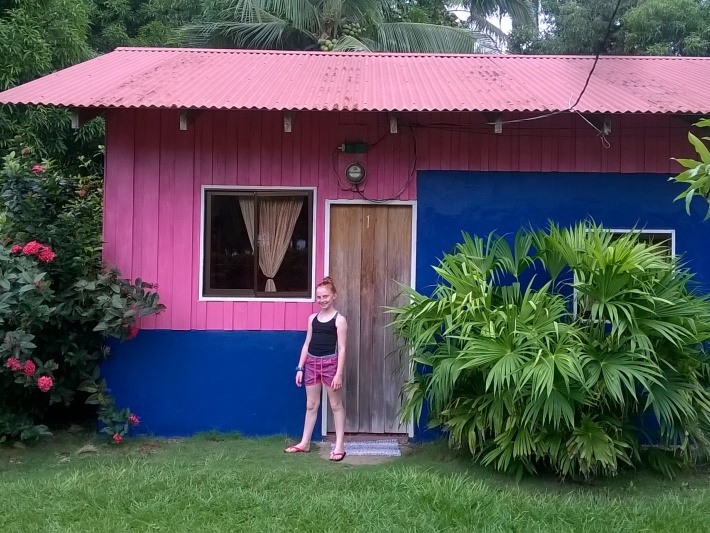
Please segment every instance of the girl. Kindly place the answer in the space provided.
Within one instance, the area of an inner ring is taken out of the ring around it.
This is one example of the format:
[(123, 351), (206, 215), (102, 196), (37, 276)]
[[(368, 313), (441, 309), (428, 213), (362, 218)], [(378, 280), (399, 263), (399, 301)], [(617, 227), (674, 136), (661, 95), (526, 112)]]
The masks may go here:
[(316, 289), (316, 302), (320, 307), (320, 311), (309, 316), (306, 337), (296, 371), (295, 383), (300, 388), (305, 380), (307, 405), (302, 439), (298, 444), (287, 448), (285, 453), (309, 452), (312, 434), (316, 421), (320, 404), (322, 383), (326, 386), (327, 394), (333, 414), (336, 436), (336, 441), (334, 449), (330, 456), (330, 461), (342, 461), (345, 456), (344, 445), (345, 413), (342, 401), (342, 388), (347, 328), (346, 319), (333, 308), (337, 293), (333, 280), (326, 276)]

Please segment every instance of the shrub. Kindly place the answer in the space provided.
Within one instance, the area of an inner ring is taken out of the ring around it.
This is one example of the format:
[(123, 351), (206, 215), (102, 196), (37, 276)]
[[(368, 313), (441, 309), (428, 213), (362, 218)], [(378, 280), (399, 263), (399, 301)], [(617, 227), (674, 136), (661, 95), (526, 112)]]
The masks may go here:
[[(710, 301), (691, 292), (691, 275), (658, 244), (640, 243), (638, 232), (616, 237), (595, 224), (580, 224), (564, 230), (552, 224), (548, 231), (519, 231), (512, 249), (505, 239), (490, 235), (486, 240), (464, 234), (464, 240), (434, 268), (441, 278), (430, 298), (410, 290), (411, 304), (391, 310), (395, 315), (394, 325), (418, 367), (405, 387), (403, 419), (420, 418), (425, 402), (430, 406), (430, 425), (447, 431), (452, 445), (465, 446), (480, 463), (520, 474), (548, 467), (564, 477), (615, 473), (623, 465), (638, 465), (646, 454), (650, 463), (670, 475), (674, 466), (707, 454), (710, 443), (710, 359), (702, 346), (710, 335)], [(647, 452), (639, 439), (654, 441), (660, 446)], [(654, 419), (658, 429), (649, 430), (648, 418)]]
[(48, 433), (47, 425), (56, 421), (63, 406), (63, 416), (72, 416), (71, 411), (84, 402), (97, 405), (106, 430), (121, 437), (128, 431), (132, 413), (127, 409), (118, 410), (99, 373), (99, 361), (109, 353), (103, 342), (106, 335), (128, 340), (137, 334), (137, 318), (163, 310), (153, 286), (139, 279), (134, 282), (121, 278), (118, 270), (104, 267), (101, 262), (101, 213), (102, 191), (100, 178), (91, 174), (67, 175), (54, 167), (51, 161), (37, 163), (31, 159), (31, 150), (12, 151), (5, 157), (0, 179), (0, 196), (4, 210), (0, 223), (5, 240), (0, 246), (0, 371), (0, 438), (27, 439)]
[[(690, 206), (694, 197), (699, 197), (705, 200), (708, 204), (708, 210), (704, 220), (710, 219), (710, 150), (708, 146), (704, 141), (710, 141), (710, 137), (702, 137), (702, 139), (689, 132), (688, 137), (689, 141), (698, 155), (699, 160), (679, 158), (675, 160), (686, 169), (676, 176), (669, 178), (673, 181), (687, 185), (687, 189), (677, 196), (675, 200), (684, 199), (687, 213), (690, 214)], [(704, 119), (694, 124), (697, 127), (701, 127), (706, 128), (710, 127), (710, 119)]]

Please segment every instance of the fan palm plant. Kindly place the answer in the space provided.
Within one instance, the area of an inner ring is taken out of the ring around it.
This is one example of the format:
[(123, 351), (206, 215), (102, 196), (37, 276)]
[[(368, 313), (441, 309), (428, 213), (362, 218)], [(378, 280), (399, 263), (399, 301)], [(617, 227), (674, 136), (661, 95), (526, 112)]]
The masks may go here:
[(411, 304), (389, 310), (395, 315), (394, 323), (418, 369), (406, 386), (403, 418), (420, 417), (425, 402), (430, 406), (430, 424), (448, 431), (452, 444), (467, 446), (476, 459), (504, 470), (522, 472), (549, 466), (563, 476), (613, 474), (623, 464), (635, 464), (642, 459), (641, 434), (650, 432), (647, 418), (655, 419), (658, 428), (649, 437), (671, 453), (665, 460), (656, 452), (653, 464), (666, 469), (671, 459), (690, 460), (710, 447), (710, 360), (702, 345), (710, 336), (710, 301), (691, 292), (691, 275), (660, 246), (641, 242), (635, 231), (619, 237), (592, 223), (562, 229), (552, 224), (548, 231), (519, 231), (512, 247), (501, 237), (465, 237), (435, 268), (441, 280), (430, 297), (410, 291)]
[(196, 45), (264, 49), (347, 51), (433, 52), (446, 53), (473, 53), (484, 49), (492, 43), (479, 33), (461, 27), (401, 21), (392, 23), (392, 3), (387, 0), (228, 0), (224, 8), (216, 13), (216, 17), (208, 16), (206, 21), (185, 28)]

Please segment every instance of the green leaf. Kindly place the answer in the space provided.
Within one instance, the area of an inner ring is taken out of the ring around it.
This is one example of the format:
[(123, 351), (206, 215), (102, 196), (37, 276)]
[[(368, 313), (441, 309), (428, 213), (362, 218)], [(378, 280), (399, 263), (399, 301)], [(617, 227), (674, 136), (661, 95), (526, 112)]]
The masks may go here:
[(702, 164), (702, 162), (696, 161), (691, 159), (675, 158), (671, 158), (676, 161), (683, 166), (690, 169), (695, 168)]
[(688, 138), (691, 143), (700, 157), (703, 163), (706, 164), (710, 163), (710, 152), (703, 142), (696, 136), (689, 132), (688, 134)]

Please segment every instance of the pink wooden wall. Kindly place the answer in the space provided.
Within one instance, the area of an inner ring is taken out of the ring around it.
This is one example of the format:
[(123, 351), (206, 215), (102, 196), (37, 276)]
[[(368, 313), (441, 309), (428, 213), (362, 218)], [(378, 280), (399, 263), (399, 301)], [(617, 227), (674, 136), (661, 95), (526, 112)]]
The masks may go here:
[[(364, 194), (370, 198), (390, 198), (404, 186), (414, 164), (417, 170), (435, 170), (660, 173), (675, 173), (676, 167), (669, 157), (686, 157), (688, 123), (670, 116), (614, 116), (608, 148), (604, 148), (596, 132), (577, 115), (560, 115), (541, 120), (504, 125), (502, 134), (494, 134), (483, 114), (429, 114), (400, 116), (399, 133), (390, 135), (387, 114), (294, 112), (293, 133), (284, 133), (282, 113), (250, 111), (207, 111), (200, 113), (186, 131), (180, 131), (178, 110), (113, 110), (107, 113), (104, 239), (104, 258), (120, 268), (125, 276), (158, 283), (161, 301), (167, 305), (167, 312), (141, 321), (142, 328), (185, 330), (305, 330), (306, 318), (315, 309), (312, 303), (270, 302), (198, 302), (200, 243), (201, 191), (202, 185), (316, 186), (316, 281), (324, 275), (325, 199), (360, 199), (354, 192), (340, 190), (333, 167), (334, 162), (340, 174), (353, 157), (335, 150), (344, 141), (381, 142), (359, 158), (367, 170)], [(399, 199), (416, 200), (416, 182), (412, 179)], [(402, 123), (407, 120), (421, 124), (446, 126), (407, 128)]]

